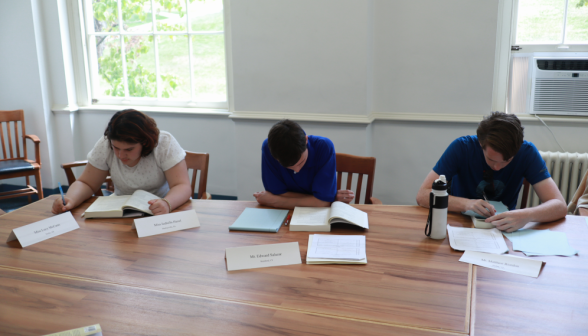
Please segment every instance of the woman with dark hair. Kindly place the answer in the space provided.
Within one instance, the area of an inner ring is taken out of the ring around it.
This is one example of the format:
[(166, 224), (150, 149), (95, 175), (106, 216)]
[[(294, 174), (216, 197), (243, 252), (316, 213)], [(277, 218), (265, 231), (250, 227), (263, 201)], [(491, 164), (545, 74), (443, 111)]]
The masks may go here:
[(161, 197), (150, 201), (150, 209), (154, 215), (165, 214), (170, 212), (187, 201), (191, 195), (191, 189), (185, 159), (185, 152), (173, 136), (169, 133), (158, 129), (154, 120), (141, 112), (131, 109), (116, 112), (109, 122), (104, 134), (98, 141), (88, 155), (88, 163), (82, 175), (70, 186), (65, 198), (65, 206), (60, 198), (54, 202), (52, 212), (56, 214), (71, 210), (90, 197), (103, 183), (109, 172), (115, 188), (115, 195), (130, 195), (137, 190), (144, 190)]

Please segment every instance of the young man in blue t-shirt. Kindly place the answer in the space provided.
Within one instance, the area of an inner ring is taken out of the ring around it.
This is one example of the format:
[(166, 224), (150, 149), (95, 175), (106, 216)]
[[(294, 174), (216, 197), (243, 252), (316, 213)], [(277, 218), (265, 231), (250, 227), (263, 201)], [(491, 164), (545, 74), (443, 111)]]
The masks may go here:
[[(492, 223), (500, 230), (510, 232), (517, 230), (530, 222), (549, 222), (565, 217), (567, 210), (565, 201), (558, 188), (552, 179), (536, 147), (531, 143), (523, 140), (523, 128), (518, 118), (513, 114), (494, 112), (489, 116), (484, 118), (480, 123), (477, 130), (477, 136), (467, 136), (461, 137), (452, 142), (422, 184), (417, 195), (417, 204), (429, 208), (429, 194), (432, 188), (432, 183), (441, 175), (452, 181), (448, 210), (459, 212), (471, 210), (487, 217), (486, 222)], [(535, 207), (516, 210), (517, 199), (524, 178), (531, 183), (542, 203)], [(495, 216), (495, 208), (483, 199), (501, 201), (511, 210)]]
[(333, 143), (327, 138), (312, 135), (307, 136), (301, 127), (295, 122), (286, 119), (274, 124), (262, 146), (262, 178), (265, 191), (255, 193), (254, 196), (260, 204), (280, 208), (287, 208), (291, 209), (297, 206), (319, 207), (328, 206), (335, 200), (349, 203), (354, 197), (354, 192), (347, 190), (337, 191), (335, 151)]

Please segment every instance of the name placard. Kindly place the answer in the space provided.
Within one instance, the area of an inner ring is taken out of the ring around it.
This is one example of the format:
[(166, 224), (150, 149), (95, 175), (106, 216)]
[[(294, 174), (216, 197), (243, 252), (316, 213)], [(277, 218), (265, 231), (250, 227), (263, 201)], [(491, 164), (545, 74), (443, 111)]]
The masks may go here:
[(30, 224), (17, 228), (12, 230), (6, 242), (18, 240), (23, 248), (37, 243), (57, 236), (79, 228), (78, 224), (70, 212), (67, 212), (62, 214), (55, 216)]
[(499, 255), (481, 252), (471, 251), (465, 251), (459, 261), (485, 267), (513, 273), (533, 277), (538, 277), (543, 262), (541, 260), (537, 260), (515, 256), (503, 255)]
[(184, 211), (138, 219), (135, 219), (132, 227), (137, 230), (138, 237), (144, 237), (182, 230), (192, 228), (199, 227), (200, 224), (195, 210), (187, 210), (189, 211)]
[(301, 264), (301, 259), (298, 241), (297, 242), (286, 243), (262, 245), (240, 247), (226, 248), (226, 253), (227, 267), (228, 271), (266, 267), (288, 265), (297, 264)]

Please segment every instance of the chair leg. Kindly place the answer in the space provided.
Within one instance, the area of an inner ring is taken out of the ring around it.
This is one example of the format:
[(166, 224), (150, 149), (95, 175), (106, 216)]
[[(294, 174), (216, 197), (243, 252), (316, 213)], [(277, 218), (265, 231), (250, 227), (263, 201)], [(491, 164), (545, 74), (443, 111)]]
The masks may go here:
[(35, 177), (37, 186), (38, 196), (39, 200), (40, 200), (44, 198), (43, 194), (43, 190), (41, 178), (41, 174), (40, 170), (37, 170), (35, 173)]
[[(26, 179), (26, 186), (28, 187), (30, 184), (29, 176), (27, 174)], [(28, 202), (30, 203), (32, 202), (31, 195), (28, 195)]]

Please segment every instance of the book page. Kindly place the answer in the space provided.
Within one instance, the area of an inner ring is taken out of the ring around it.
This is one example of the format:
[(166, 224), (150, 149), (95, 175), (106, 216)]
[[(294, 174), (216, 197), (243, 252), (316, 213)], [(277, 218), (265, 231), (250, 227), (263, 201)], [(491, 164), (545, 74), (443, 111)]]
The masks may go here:
[(97, 198), (95, 202), (85, 211), (88, 212), (99, 212), (118, 211), (122, 211), (122, 207), (125, 203), (131, 196), (102, 196)]
[(143, 190), (136, 190), (133, 194), (128, 200), (125, 205), (125, 207), (131, 207), (145, 212), (152, 215), (153, 213), (149, 210), (149, 206), (148, 201), (156, 199), (160, 199), (160, 197), (150, 193)]
[[(367, 213), (357, 209), (345, 203), (336, 201), (332, 203), (331, 210), (331, 219), (330, 223), (344, 223), (347, 221), (353, 224), (355, 224), (364, 228), (369, 229), (368, 218)], [(341, 220), (338, 219), (345, 219)]]
[(327, 223), (331, 209), (323, 207), (295, 207), (291, 220), (290, 225), (293, 226), (299, 225), (306, 226), (320, 226), (327, 225)]
[(314, 234), (312, 241), (312, 245), (308, 247), (307, 258), (321, 258), (336, 259), (357, 260), (366, 259), (365, 236), (361, 235), (322, 235)]
[(467, 228), (453, 227), (447, 224), (447, 228), (450, 245), (453, 249), (461, 251), (475, 251), (499, 254), (501, 254), (509, 251), (502, 235), (497, 229), (485, 229)]

